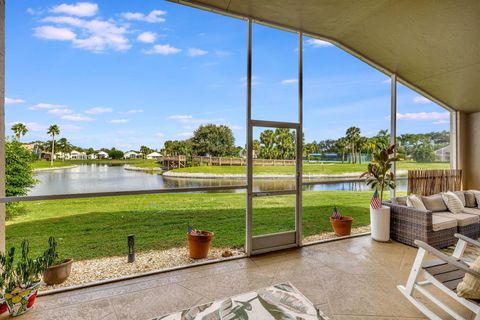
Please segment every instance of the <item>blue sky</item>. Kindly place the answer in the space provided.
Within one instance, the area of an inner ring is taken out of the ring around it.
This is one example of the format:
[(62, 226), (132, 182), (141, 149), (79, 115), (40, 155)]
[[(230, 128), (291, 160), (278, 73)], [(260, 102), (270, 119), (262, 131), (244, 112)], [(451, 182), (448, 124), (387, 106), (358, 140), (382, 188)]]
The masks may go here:
[[(207, 123), (226, 124), (232, 128), (238, 145), (245, 144), (246, 58), (246, 22), (163, 1), (104, 1), (90, 2), (30, 1), (7, 1), (6, 8), (6, 117), (7, 135), (11, 135), (10, 126), (16, 122), (24, 122), (30, 130), (24, 140), (47, 140), (46, 129), (53, 122), (60, 126), (61, 134), (77, 146), (98, 148), (114, 146), (124, 150), (137, 149), (144, 144), (159, 150), (165, 140), (188, 138), (198, 125)], [(358, 125), (366, 136), (389, 126), (390, 87), (386, 76), (332, 45), (310, 38), (304, 38), (304, 124), (306, 141), (341, 137), (349, 126)], [(298, 37), (294, 34), (254, 24), (253, 35), (253, 116), (258, 119), (296, 121)], [(448, 130), (448, 112), (401, 85), (398, 90), (398, 133)]]

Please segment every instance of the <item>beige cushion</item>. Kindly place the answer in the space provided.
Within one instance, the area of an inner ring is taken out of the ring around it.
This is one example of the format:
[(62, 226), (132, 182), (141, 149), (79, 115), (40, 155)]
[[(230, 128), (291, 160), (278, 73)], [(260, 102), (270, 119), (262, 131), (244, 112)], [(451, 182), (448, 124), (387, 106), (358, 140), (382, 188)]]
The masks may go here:
[[(469, 299), (480, 299), (480, 279), (470, 274), (466, 273), (463, 279), (463, 281), (458, 284), (457, 289), (457, 295)], [(480, 272), (480, 255), (470, 267), (470, 269), (475, 271)]]
[(466, 200), (465, 206), (471, 208), (477, 207), (477, 202), (475, 196), (475, 194), (471, 191), (464, 191), (465, 200)]
[(433, 231), (438, 231), (457, 227), (457, 220), (453, 218), (449, 218), (441, 216), (436, 215), (432, 215)]
[(417, 209), (424, 210), (426, 211), (426, 207), (424, 205), (422, 201), (419, 197), (414, 194), (409, 194), (411, 195), (407, 196), (406, 203), (408, 207), (412, 207)]
[(462, 227), (466, 226), (480, 222), (480, 217), (476, 215), (474, 215), (463, 213), (454, 214), (448, 211), (444, 212), (437, 212), (433, 213), (433, 215), (440, 216), (448, 218), (453, 218), (457, 220), (457, 226)]
[(464, 207), (461, 201), (457, 195), (455, 193), (451, 192), (447, 192), (441, 194), (444, 201), (449, 211), (455, 214), (459, 214), (463, 211)]
[[(394, 198), (394, 203), (396, 203), (396, 204), (405, 206), (407, 205), (406, 202), (407, 197), (405, 196), (401, 197), (398, 197)], [(474, 198), (473, 192), (472, 195)]]
[(476, 215), (480, 216), (480, 208), (469, 208), (465, 207), (463, 210), (463, 214), (464, 213), (475, 215)]
[(463, 191), (453, 191), (454, 194), (458, 196), (457, 197), (461, 200), (463, 206), (467, 205), (466, 204), (466, 201), (465, 196)]
[(441, 195), (437, 194), (436, 195), (426, 196), (422, 196), (422, 201), (428, 211), (437, 212), (447, 211), (448, 209), (443, 200)]
[(480, 208), (480, 191), (474, 190), (471, 191), (474, 193), (477, 204), (477, 207)]

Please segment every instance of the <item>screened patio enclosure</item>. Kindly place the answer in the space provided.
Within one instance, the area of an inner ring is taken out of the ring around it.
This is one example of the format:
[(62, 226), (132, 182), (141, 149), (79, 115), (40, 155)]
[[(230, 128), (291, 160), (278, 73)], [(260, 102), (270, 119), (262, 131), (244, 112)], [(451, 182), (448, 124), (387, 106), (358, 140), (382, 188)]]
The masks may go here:
[[(245, 104), (247, 148), (246, 184), (216, 187), (184, 188), (93, 193), (85, 193), (62, 195), (32, 196), (1, 198), (2, 203), (61, 199), (94, 198), (98, 197), (171, 193), (205, 192), (235, 190), (246, 190), (245, 239), (245, 252), (247, 256), (294, 247), (301, 247), (304, 238), (302, 230), (302, 188), (316, 183), (303, 181), (303, 118), (304, 82), (303, 45), (305, 36), (313, 37), (330, 41), (383, 73), (390, 78), (390, 105), (384, 106), (390, 111), (390, 142), (395, 144), (397, 137), (397, 81), (415, 90), (450, 111), (451, 136), (450, 134), (452, 150), (451, 163), (454, 168), (459, 166), (457, 158), (458, 144), (457, 124), (460, 122), (458, 113), (449, 106), (421, 89), (405, 79), (343, 45), (335, 40), (312, 33), (305, 33), (294, 27), (289, 27), (280, 23), (255, 18), (246, 14), (237, 14), (214, 8), (206, 0), (204, 4), (194, 1), (181, 2), (190, 5), (200, 5), (203, 9), (212, 10), (229, 15), (233, 18), (245, 21), (247, 45), (245, 49), (247, 53), (247, 60), (245, 64), (246, 76), (246, 100)], [(289, 112), (296, 115), (289, 118), (281, 117), (288, 110), (280, 110), (269, 118), (261, 118), (257, 117), (257, 110), (263, 106), (253, 99), (257, 90), (254, 85), (255, 63), (255, 26), (260, 26), (281, 32), (289, 33), (296, 43), (296, 89), (292, 94), (292, 99), (297, 102), (288, 106)], [(295, 135), (295, 156), (296, 163), (292, 172), (294, 176), (294, 188), (288, 189), (282, 189), (266, 192), (254, 192), (253, 144), (256, 134), (260, 128), (277, 128), (286, 129)], [(288, 221), (288, 225), (279, 225), (263, 226), (256, 217), (257, 208), (261, 206), (263, 202), (276, 197), (286, 197), (295, 209), (288, 212), (283, 212)], [(5, 248), (5, 221), (3, 211), (1, 219), (0, 248)], [(4, 162), (1, 168), (4, 172)]]

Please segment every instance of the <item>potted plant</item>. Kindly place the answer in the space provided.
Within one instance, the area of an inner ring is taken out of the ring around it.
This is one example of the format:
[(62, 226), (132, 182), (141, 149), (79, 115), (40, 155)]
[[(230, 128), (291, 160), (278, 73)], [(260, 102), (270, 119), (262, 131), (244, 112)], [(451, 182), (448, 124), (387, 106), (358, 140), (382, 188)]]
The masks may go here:
[(331, 216), (330, 217), (330, 221), (332, 225), (334, 232), (336, 236), (347, 236), (351, 234), (351, 230), (353, 219), (352, 217), (344, 216), (341, 215), (337, 209), (335, 205)]
[(207, 257), (210, 246), (214, 233), (209, 231), (198, 230), (194, 229), (189, 226), (188, 231), (187, 237), (188, 235), (189, 256), (194, 259), (201, 259)]
[(60, 259), (57, 252), (57, 243), (54, 237), (49, 237), (49, 248), (45, 252), (43, 256), (43, 260), (45, 264), (46, 269), (43, 273), (43, 281), (48, 285), (62, 284), (69, 276), (71, 272), (72, 267), (73, 259)]
[(41, 283), (39, 275), (44, 271), (45, 264), (42, 258), (33, 259), (29, 257), (29, 246), (28, 241), (24, 240), (21, 245), (22, 251), (20, 258), (14, 264), (15, 258), (15, 248), (11, 248), (6, 255), (0, 252), (0, 267), (2, 271), (0, 278), (1, 292), (1, 297), (5, 302), (11, 315), (16, 316), (20, 315), (30, 310), (34, 303)]
[(377, 144), (373, 147), (372, 156), (372, 161), (368, 164), (367, 171), (361, 175), (362, 179), (364, 176), (366, 184), (372, 188), (375, 192), (370, 205), (371, 236), (375, 240), (385, 242), (389, 241), (390, 237), (390, 208), (382, 205), (384, 192), (389, 189), (395, 190), (396, 186), (394, 173), (391, 171), (393, 162), (398, 161), (398, 157), (395, 156), (395, 145), (386, 146), (381, 144)]

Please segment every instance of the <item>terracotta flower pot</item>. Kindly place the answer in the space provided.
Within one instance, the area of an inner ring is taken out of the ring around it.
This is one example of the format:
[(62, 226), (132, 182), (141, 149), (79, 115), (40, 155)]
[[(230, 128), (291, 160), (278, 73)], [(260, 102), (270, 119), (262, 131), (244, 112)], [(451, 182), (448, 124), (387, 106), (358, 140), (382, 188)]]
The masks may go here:
[(351, 230), (353, 219), (352, 217), (344, 216), (343, 215), (341, 219), (337, 219), (329, 218), (336, 236), (347, 236), (351, 234)]
[(40, 282), (33, 284), (29, 287), (25, 288), (18, 287), (10, 292), (6, 292), (4, 296), (9, 311), (12, 316), (18, 316), (23, 314), (28, 311), (32, 308), (34, 303), (40, 286)]
[(69, 276), (71, 272), (72, 267), (73, 259), (65, 259), (62, 263), (57, 265), (51, 266), (46, 269), (43, 274), (43, 281), (48, 285), (60, 284), (64, 282)]
[(196, 231), (198, 232), (189, 233), (188, 236), (189, 252), (189, 256), (194, 259), (201, 259), (207, 257), (210, 246), (214, 233), (209, 231)]

